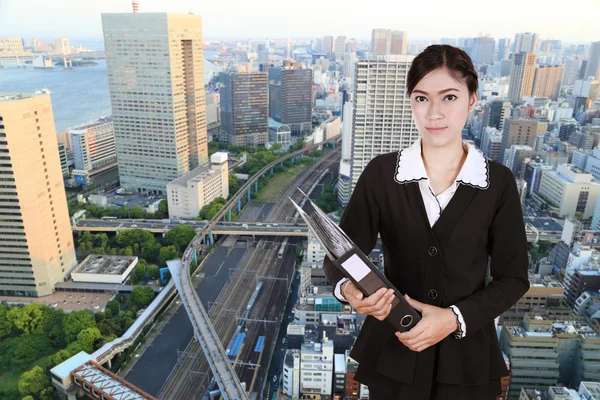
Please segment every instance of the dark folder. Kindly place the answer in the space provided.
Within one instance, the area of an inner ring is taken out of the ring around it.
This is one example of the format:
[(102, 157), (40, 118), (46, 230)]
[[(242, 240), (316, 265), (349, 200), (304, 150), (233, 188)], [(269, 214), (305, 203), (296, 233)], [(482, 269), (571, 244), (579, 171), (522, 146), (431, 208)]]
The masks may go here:
[[(338, 225), (332, 222), (323, 211), (310, 200), (302, 191), (298, 189), (304, 197), (300, 206), (290, 199), (305, 222), (323, 247), (327, 255), (338, 269), (367, 297), (383, 287), (392, 288), (395, 293), (392, 303), (392, 308), (386, 320), (390, 322), (396, 330), (403, 332), (410, 330), (421, 318), (420, 314), (407, 302), (402, 293), (392, 285), (383, 273), (379, 271)], [(306, 211), (302, 210), (306, 206)]]

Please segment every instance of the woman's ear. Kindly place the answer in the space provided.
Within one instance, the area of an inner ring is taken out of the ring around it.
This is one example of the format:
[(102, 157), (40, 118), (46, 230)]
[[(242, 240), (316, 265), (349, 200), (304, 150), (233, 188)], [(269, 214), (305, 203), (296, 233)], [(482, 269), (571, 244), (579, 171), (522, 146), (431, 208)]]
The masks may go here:
[(470, 95), (469, 106), (469, 111), (470, 113), (473, 109), (477, 101), (478, 96), (477, 92), (474, 92), (474, 93)]

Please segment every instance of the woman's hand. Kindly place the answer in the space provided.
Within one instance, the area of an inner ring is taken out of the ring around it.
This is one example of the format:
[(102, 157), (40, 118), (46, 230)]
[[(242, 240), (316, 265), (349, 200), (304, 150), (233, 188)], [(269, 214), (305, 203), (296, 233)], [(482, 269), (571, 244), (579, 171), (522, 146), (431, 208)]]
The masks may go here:
[(421, 312), (422, 318), (412, 329), (406, 332), (395, 332), (400, 342), (413, 351), (420, 352), (439, 342), (458, 329), (458, 325), (455, 314), (452, 310), (422, 303), (412, 299), (408, 295), (404, 295), (406, 299), (412, 307)]
[(352, 281), (349, 280), (340, 286), (340, 290), (344, 296), (357, 312), (367, 315), (370, 315), (382, 321), (387, 317), (391, 309), (392, 301), (394, 294), (394, 290), (392, 289), (380, 288), (378, 291), (363, 299), (363, 293), (354, 285)]

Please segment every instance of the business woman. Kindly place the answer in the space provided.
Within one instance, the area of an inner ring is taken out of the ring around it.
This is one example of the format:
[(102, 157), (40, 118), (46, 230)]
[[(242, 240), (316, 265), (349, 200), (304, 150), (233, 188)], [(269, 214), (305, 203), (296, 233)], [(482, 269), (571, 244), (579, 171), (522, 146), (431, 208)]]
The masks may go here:
[(324, 268), (336, 298), (368, 316), (349, 355), (360, 363), (354, 379), (368, 386), (371, 400), (494, 399), (501, 392), (500, 379), (509, 374), (498, 343), (494, 319), (515, 304), (529, 288), (527, 244), (520, 202), (515, 180), (510, 170), (502, 165), (485, 159), (472, 145), (462, 141), (461, 133), (469, 113), (476, 104), (478, 81), (472, 62), (464, 51), (448, 45), (432, 45), (414, 59), (406, 83), (414, 120), (421, 136), (408, 148), (374, 157), (362, 172), (340, 222), (340, 226), (365, 254), (370, 254), (380, 233), (383, 248), (386, 276), (422, 315), (423, 319), (408, 332), (398, 333), (385, 318), (390, 311), (393, 292), (384, 288), (367, 298), (326, 258)]

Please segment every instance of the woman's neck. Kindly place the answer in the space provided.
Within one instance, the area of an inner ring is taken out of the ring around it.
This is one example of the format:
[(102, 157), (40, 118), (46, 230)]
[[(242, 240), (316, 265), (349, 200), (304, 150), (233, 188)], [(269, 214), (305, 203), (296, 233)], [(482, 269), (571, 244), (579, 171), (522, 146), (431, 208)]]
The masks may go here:
[(461, 138), (458, 139), (447, 144), (447, 145), (438, 147), (429, 145), (422, 140), (421, 141), (421, 154), (426, 171), (429, 177), (444, 175), (450, 173), (455, 177), (460, 170), (468, 153), (463, 149), (463, 143)]

